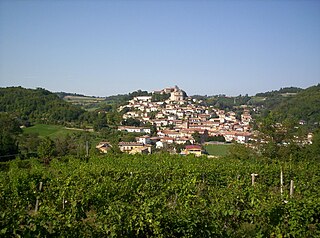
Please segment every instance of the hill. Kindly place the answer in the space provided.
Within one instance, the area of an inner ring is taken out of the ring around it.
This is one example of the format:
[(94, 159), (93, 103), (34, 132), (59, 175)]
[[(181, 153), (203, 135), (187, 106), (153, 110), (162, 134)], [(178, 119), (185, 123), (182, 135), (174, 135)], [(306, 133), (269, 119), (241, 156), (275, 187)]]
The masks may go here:
[(66, 102), (57, 95), (47, 90), (41, 88), (33, 89), (28, 89), (20, 87), (9, 87), (7, 88), (0, 88), (0, 112), (5, 112), (13, 115), (18, 118), (22, 121), (37, 122), (50, 123), (59, 123), (70, 122), (78, 119), (80, 115), (85, 111), (79, 107)]
[(291, 94), (295, 94), (301, 91), (303, 91), (303, 89), (302, 88), (294, 87), (286, 87), (284, 88), (280, 88), (280, 90), (275, 90), (262, 93), (257, 93), (256, 96), (259, 97), (271, 97), (277, 95)]
[[(44, 123), (61, 123), (74, 121), (79, 119), (79, 116), (83, 114), (84, 110), (93, 111), (98, 110), (109, 111), (113, 108), (116, 108), (136, 96), (152, 95), (148, 91), (138, 90), (127, 94), (104, 97), (85, 96), (80, 94), (60, 92), (61, 93), (53, 93), (41, 88), (33, 89), (27, 89), (20, 87), (10, 87), (8, 88), (0, 88), (0, 112), (7, 112), (19, 118), (23, 121), (39, 122)], [(255, 96), (241, 95), (234, 97), (229, 97), (224, 95), (208, 96), (195, 95), (191, 97), (196, 99), (203, 104), (209, 106), (213, 106), (220, 109), (237, 111), (238, 106), (245, 105), (257, 109), (259, 116), (264, 117), (271, 111), (276, 115), (279, 122), (288, 118), (298, 121), (302, 120), (310, 125), (318, 124), (320, 120), (320, 85), (316, 85), (305, 89), (294, 87), (280, 88), (282, 89), (261, 93), (257, 93)]]
[(280, 122), (286, 119), (292, 119), (296, 121), (303, 121), (309, 125), (318, 125), (320, 121), (320, 84), (317, 85), (305, 89), (293, 88), (286, 88), (275, 91), (257, 94), (255, 98), (255, 102), (251, 100), (251, 104), (261, 108), (261, 115), (264, 116), (271, 111), (275, 115)]
[(81, 107), (82, 108), (88, 111), (93, 111), (97, 110), (110, 111), (113, 107), (117, 108), (118, 105), (122, 105), (125, 104), (134, 97), (137, 96), (145, 96), (153, 94), (146, 91), (139, 90), (126, 94), (122, 94), (114, 95), (103, 97), (89, 96), (75, 93), (59, 92), (54, 93), (60, 97), (58, 98), (60, 98), (68, 102)]

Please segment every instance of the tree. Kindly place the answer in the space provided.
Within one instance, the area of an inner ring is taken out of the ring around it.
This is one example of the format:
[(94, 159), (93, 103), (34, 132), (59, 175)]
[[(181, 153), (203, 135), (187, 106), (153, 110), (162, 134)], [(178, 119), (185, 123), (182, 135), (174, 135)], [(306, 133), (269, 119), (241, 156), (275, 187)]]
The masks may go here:
[(141, 124), (140, 120), (133, 118), (129, 118), (127, 119), (122, 121), (122, 125), (129, 126), (133, 126), (137, 127), (141, 126)]
[(220, 135), (215, 135), (217, 136), (209, 136), (207, 139), (207, 141), (214, 141), (221, 142), (225, 142), (225, 140), (224, 136)]
[(231, 158), (238, 159), (248, 159), (253, 158), (257, 156), (255, 152), (252, 149), (245, 145), (243, 144), (235, 143), (233, 144), (232, 144), (228, 152), (228, 153)]
[(50, 161), (52, 156), (55, 154), (55, 145), (53, 141), (48, 137), (45, 137), (40, 143), (38, 147), (38, 154), (41, 159), (42, 159), (45, 164), (49, 164)]
[(63, 100), (59, 96), (44, 89), (39, 88), (37, 89), (27, 89), (20, 87), (11, 87), (7, 88), (0, 88), (0, 110), (11, 114), (12, 115), (25, 121), (36, 122), (40, 121), (42, 122), (49, 123), (47, 122), (61, 124), (73, 121), (78, 121), (80, 115), (82, 115), (85, 111), (78, 106), (74, 105)]
[(258, 147), (262, 155), (268, 158), (273, 159), (297, 159), (301, 158), (304, 147), (302, 142), (306, 137), (305, 132), (306, 132), (303, 128), (299, 127), (297, 122), (289, 117), (280, 123), (277, 119), (279, 117), (272, 112), (265, 117), (259, 119), (256, 125), (256, 129), (259, 131), (259, 140)]
[(150, 133), (151, 136), (156, 136), (157, 134), (157, 128), (156, 124), (152, 124), (150, 127), (151, 130)]
[(192, 134), (192, 136), (194, 139), (196, 143), (201, 143), (201, 136), (199, 132), (197, 130), (196, 132)]
[(117, 127), (120, 123), (122, 119), (122, 114), (115, 110), (110, 112), (109, 112), (106, 114), (107, 124), (112, 127)]
[(107, 112), (111, 111), (113, 109), (112, 105), (104, 103), (103, 103), (101, 104), (100, 104), (99, 108), (104, 111)]
[(107, 128), (108, 126), (107, 122), (107, 118), (106, 113), (99, 113), (95, 116), (97, 116), (96, 120), (94, 120), (93, 124), (93, 128), (95, 131), (99, 131), (103, 128)]
[(0, 161), (6, 161), (10, 159), (15, 158), (15, 155), (19, 153), (18, 144), (18, 135), (22, 133), (22, 131), (17, 120), (11, 116), (5, 113), (0, 113)]
[(25, 133), (19, 137), (19, 152), (20, 152), (22, 156), (27, 157), (37, 156), (37, 151), (39, 144), (41, 140), (39, 137), (38, 133)]
[(170, 93), (166, 94), (165, 94), (156, 93), (152, 94), (152, 101), (155, 102), (164, 101), (170, 98)]
[[(73, 144), (75, 144), (74, 138), (72, 138), (68, 133), (66, 136), (63, 136), (55, 138), (54, 143), (55, 147), (56, 155), (61, 156), (68, 155), (66, 154), (71, 154), (72, 151), (71, 148), (76, 146)], [(73, 154), (75, 154), (74, 152)]]
[(313, 135), (312, 142), (312, 143), (309, 147), (310, 153), (313, 158), (313, 159), (317, 159), (320, 160), (320, 129), (319, 129), (315, 131)]

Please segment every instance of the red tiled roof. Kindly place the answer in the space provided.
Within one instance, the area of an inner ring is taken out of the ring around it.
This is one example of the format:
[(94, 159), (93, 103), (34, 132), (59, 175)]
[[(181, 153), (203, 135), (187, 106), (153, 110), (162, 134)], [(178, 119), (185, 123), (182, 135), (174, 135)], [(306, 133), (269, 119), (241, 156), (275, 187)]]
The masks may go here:
[(199, 145), (187, 145), (186, 147), (185, 145), (185, 149), (189, 150), (194, 149), (196, 149), (201, 150), (201, 146)]

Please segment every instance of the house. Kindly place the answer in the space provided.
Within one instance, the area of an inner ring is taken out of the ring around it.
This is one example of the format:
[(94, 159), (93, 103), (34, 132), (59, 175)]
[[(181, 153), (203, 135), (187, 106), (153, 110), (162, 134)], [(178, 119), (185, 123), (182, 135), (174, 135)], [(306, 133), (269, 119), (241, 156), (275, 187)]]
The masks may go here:
[(226, 131), (228, 132), (224, 132), (223, 135), (225, 139), (226, 142), (230, 142), (234, 140), (235, 140), (235, 132), (231, 131)]
[(187, 145), (186, 147), (185, 145), (185, 150), (184, 150), (180, 153), (186, 155), (193, 154), (197, 156), (201, 156), (203, 153), (203, 151), (200, 145)]
[(174, 143), (174, 138), (168, 137), (164, 137), (160, 139), (160, 141), (165, 143), (170, 144)]
[(164, 136), (169, 136), (167, 137), (175, 138), (180, 137), (180, 133), (174, 130), (163, 130), (162, 133)]
[(230, 142), (234, 140), (235, 141), (239, 143), (247, 143), (249, 140), (251, 136), (251, 133), (245, 132), (228, 131), (226, 132), (224, 132), (223, 135), (226, 141), (226, 142)]
[(146, 135), (143, 136), (137, 137), (136, 136), (136, 141), (145, 145), (146, 144), (150, 144), (151, 143), (150, 136)]
[(152, 98), (152, 96), (138, 96), (133, 98), (134, 101), (145, 102), (151, 102)]
[(248, 124), (252, 121), (252, 118), (250, 114), (248, 113), (250, 112), (245, 112), (247, 113), (243, 113), (241, 116), (241, 122), (247, 125)]
[(111, 148), (112, 147), (109, 142), (100, 142), (96, 147), (99, 151), (103, 153), (107, 153)]
[(151, 133), (151, 129), (149, 128), (142, 127), (128, 126), (119, 126), (118, 129), (120, 131), (125, 131), (129, 132), (144, 133), (150, 134)]
[(151, 121), (156, 125), (157, 128), (164, 127), (168, 125), (168, 121), (165, 119), (157, 119), (159, 120), (156, 119)]
[(151, 146), (149, 145), (144, 145), (143, 143), (135, 142), (119, 142), (119, 149), (123, 152), (131, 154), (142, 153), (148, 154), (151, 153)]
[(165, 143), (161, 141), (157, 141), (156, 144), (156, 148), (159, 149), (164, 147)]
[(240, 132), (238, 133), (239, 132), (235, 133), (236, 138), (234, 139), (239, 143), (247, 143), (249, 140), (251, 136), (251, 133), (245, 132)]
[(195, 143), (195, 140), (191, 137), (179, 137), (181, 138), (177, 138), (175, 141), (176, 144), (185, 144), (189, 141), (191, 144)]

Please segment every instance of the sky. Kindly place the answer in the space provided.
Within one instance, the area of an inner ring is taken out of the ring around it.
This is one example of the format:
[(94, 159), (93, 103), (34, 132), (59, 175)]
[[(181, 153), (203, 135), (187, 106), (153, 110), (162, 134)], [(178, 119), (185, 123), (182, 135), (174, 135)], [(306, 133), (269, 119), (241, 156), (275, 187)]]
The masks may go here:
[(42, 87), (55, 92), (61, 91), (98, 96), (107, 96), (131, 92), (139, 89), (151, 91), (177, 85), (191, 95), (209, 95), (224, 94), (232, 96), (258, 93), (293, 86), (305, 88), (320, 83), (320, 1), (294, 0), (289, 1), (279, 0), (264, 1), (260, 0), (220, 0), (157, 0), (25, 0), (0, 0), (0, 87), (19, 86), (30, 88)]

